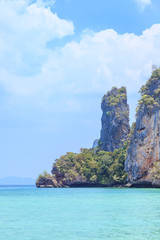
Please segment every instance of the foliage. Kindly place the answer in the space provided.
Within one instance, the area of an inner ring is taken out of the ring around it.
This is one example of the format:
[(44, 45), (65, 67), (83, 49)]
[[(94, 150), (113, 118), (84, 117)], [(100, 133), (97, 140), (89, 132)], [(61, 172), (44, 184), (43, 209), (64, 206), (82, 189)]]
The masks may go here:
[(149, 95), (143, 95), (142, 97), (138, 102), (140, 107), (143, 105), (150, 106), (150, 108), (155, 107), (153, 106), (158, 106), (158, 102), (154, 99), (155, 98)]
[(145, 108), (149, 111), (151, 111), (157, 107), (159, 107), (160, 88), (159, 84), (160, 76), (160, 68), (156, 66), (152, 66), (152, 73), (150, 78), (145, 85), (141, 87), (140, 91), (141, 95), (141, 99), (138, 102), (138, 107), (136, 108), (136, 112), (143, 110)]
[(118, 88), (114, 86), (115, 87), (112, 87), (111, 91), (108, 91), (107, 95), (104, 95), (102, 99), (102, 102), (106, 100), (107, 100), (107, 105), (112, 106), (117, 106), (119, 102), (120, 103), (124, 101), (123, 100), (127, 99), (126, 92), (126, 88), (124, 87)]
[(160, 67), (156, 66), (157, 65), (152, 65), (152, 73), (151, 78), (154, 79), (159, 79), (160, 77)]
[(127, 98), (126, 93), (121, 92), (119, 93), (116, 91), (112, 93), (108, 98), (108, 105), (113, 106), (115, 106), (119, 104), (117, 103), (121, 103)]
[(149, 93), (150, 88), (152, 84), (156, 83), (158, 79), (159, 81), (160, 77), (160, 68), (154, 65), (152, 67), (152, 72), (151, 76), (147, 82), (146, 84), (141, 87), (140, 92), (142, 96), (146, 94), (148, 95)]
[(84, 181), (93, 182), (105, 184), (125, 183), (126, 179), (126, 173), (124, 170), (124, 163), (126, 158), (126, 154), (128, 143), (125, 143), (123, 148), (113, 151), (115, 152), (110, 152), (102, 151), (98, 149), (81, 149), (81, 152), (79, 154), (73, 153), (68, 153), (62, 156), (54, 162), (54, 167), (56, 167), (58, 172), (64, 175), (64, 179), (62, 180), (76, 181), (76, 179), (83, 179)]
[(38, 181), (42, 178), (52, 178), (51, 174), (49, 174), (45, 169), (44, 172), (38, 176), (37, 181)]
[(120, 94), (125, 94), (126, 93), (126, 89), (123, 85), (121, 88), (117, 89), (117, 92)]
[(160, 180), (160, 162), (158, 161), (156, 161), (153, 166), (151, 173), (153, 179), (156, 180), (154, 179)]
[(159, 97), (160, 95), (160, 88), (154, 90), (154, 95), (155, 93), (156, 97)]
[(115, 113), (116, 118), (120, 121), (124, 121), (124, 118), (128, 119), (129, 117), (129, 112), (127, 109), (126, 111), (122, 109), (121, 110), (118, 106)]

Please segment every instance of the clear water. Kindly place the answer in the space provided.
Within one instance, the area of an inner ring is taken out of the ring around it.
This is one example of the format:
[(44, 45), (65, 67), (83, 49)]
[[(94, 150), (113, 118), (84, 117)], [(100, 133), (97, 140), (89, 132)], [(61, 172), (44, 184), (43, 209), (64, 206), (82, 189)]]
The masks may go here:
[(83, 188), (61, 189), (38, 189), (34, 187), (0, 187), (0, 240), (111, 240), (156, 240), (160, 239), (160, 189), (124, 189), (102, 188)]

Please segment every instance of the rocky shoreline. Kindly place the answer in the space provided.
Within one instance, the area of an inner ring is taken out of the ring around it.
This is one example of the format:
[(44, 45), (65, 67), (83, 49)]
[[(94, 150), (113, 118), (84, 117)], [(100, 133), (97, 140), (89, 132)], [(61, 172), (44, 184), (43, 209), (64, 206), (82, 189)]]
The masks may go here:
[(36, 187), (39, 188), (89, 188), (93, 187), (98, 188), (133, 188), (160, 188), (160, 181), (148, 182), (144, 181), (132, 183), (122, 184), (112, 184), (114, 185), (106, 184), (93, 183), (87, 182), (76, 182), (72, 184), (68, 185), (61, 185), (54, 182), (54, 180), (50, 180), (50, 182), (48, 178), (45, 179), (45, 178), (41, 181), (36, 182)]

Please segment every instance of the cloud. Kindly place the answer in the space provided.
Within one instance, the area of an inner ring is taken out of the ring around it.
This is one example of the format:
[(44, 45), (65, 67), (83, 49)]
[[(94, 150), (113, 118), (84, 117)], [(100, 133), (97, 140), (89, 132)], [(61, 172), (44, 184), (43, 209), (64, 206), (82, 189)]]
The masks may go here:
[(30, 4), (28, 0), (0, 0), (0, 57), (1, 69), (8, 71), (8, 73), (18, 75), (29, 75), (37, 73), (41, 70), (42, 66), (50, 53), (46, 46), (48, 41), (58, 38), (62, 38), (65, 36), (70, 35), (74, 33), (74, 27), (72, 22), (62, 19), (60, 19), (57, 15), (52, 13), (48, 5), (50, 2), (44, 4), (43, 2), (39, 0), (34, 3)]
[(152, 0), (134, 0), (142, 10), (148, 5), (151, 5), (152, 4)]
[[(156, 24), (149, 29), (145, 30), (142, 35), (138, 36), (134, 34), (125, 34), (121, 35), (111, 29), (99, 32), (91, 32), (83, 34), (80, 42), (73, 41), (67, 44), (63, 47), (48, 51), (46, 50), (47, 54), (41, 64), (41, 68), (39, 72), (28, 76), (17, 73), (14, 74), (8, 70), (1, 67), (0, 75), (1, 77), (1, 83), (6, 90), (15, 94), (32, 95), (44, 92), (48, 94), (65, 94), (68, 92), (73, 95), (78, 94), (93, 93), (104, 93), (104, 89), (108, 90), (114, 85), (120, 86), (123, 85), (127, 86), (129, 93), (133, 94), (138, 91), (140, 87), (146, 80), (150, 74), (152, 64), (159, 64), (160, 60), (160, 24)], [(3, 62), (1, 62), (1, 66), (3, 66)]]
[(0, 84), (4, 91), (14, 95), (31, 96), (42, 100), (44, 97), (44, 102), (52, 107), (61, 106), (61, 108), (65, 107), (64, 111), (82, 111), (84, 102), (80, 96), (90, 96), (94, 94), (102, 95), (113, 86), (127, 86), (129, 96), (134, 95), (145, 82), (150, 74), (152, 64), (160, 64), (160, 24), (155, 24), (150, 28), (145, 30), (141, 35), (129, 34), (119, 34), (112, 29), (107, 29), (99, 32), (89, 31), (83, 31), (80, 41), (71, 41), (63, 46), (51, 49), (47, 48), (47, 42), (57, 38), (61, 38), (74, 33), (74, 27), (73, 23), (67, 20), (61, 19), (55, 14), (52, 13), (49, 6), (43, 5), (43, 1), (38, 1), (33, 4), (29, 4), (29, 2), (24, 0), (0, 0)]
[(63, 47), (54, 51), (44, 68), (46, 72), (53, 70), (51, 75), (56, 76), (55, 78), (64, 88), (77, 94), (79, 93), (100, 92), (104, 93), (104, 89), (108, 89), (115, 85), (119, 86), (123, 85), (127, 86), (129, 93), (133, 94), (138, 91), (140, 87), (150, 75), (152, 64), (159, 64), (160, 60), (160, 24), (155, 24), (150, 29), (146, 29), (140, 36), (133, 34), (119, 34), (115, 31), (111, 29), (95, 33), (93, 32), (85, 33), (79, 43), (74, 41), (67, 44)]

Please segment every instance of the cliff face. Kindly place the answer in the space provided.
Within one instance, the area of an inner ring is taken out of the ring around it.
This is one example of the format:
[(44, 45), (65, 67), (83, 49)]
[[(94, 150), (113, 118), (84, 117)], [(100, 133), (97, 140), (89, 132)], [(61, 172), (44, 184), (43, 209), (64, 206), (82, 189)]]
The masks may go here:
[(128, 180), (132, 185), (151, 186), (160, 186), (160, 162), (159, 164), (160, 158), (160, 70), (158, 69), (153, 71), (151, 78), (148, 81), (145, 86), (142, 87), (140, 91), (141, 93), (141, 99), (139, 100), (139, 104), (137, 109), (136, 122), (131, 139), (130, 146), (128, 150), (128, 154), (127, 159), (125, 165), (125, 169), (128, 174)]
[(110, 91), (103, 97), (101, 107), (103, 112), (101, 120), (102, 126), (100, 139), (99, 144), (100, 144), (100, 148), (105, 151), (112, 152), (116, 149), (123, 147), (123, 142), (128, 139), (127, 138), (128, 135), (130, 131), (129, 120), (129, 107), (127, 103), (126, 87), (119, 88), (113, 87), (111, 91)]
[[(103, 97), (101, 107), (103, 112), (102, 119), (102, 127), (100, 140), (94, 142), (93, 148), (89, 149), (82, 149), (79, 154), (69, 152), (65, 155), (61, 156), (53, 165), (52, 171), (52, 175), (45, 173), (40, 175), (36, 183), (37, 187), (86, 187), (113, 186), (127, 184), (132, 187), (160, 187), (160, 68), (154, 68), (150, 78), (144, 86), (140, 89), (141, 97), (138, 103), (136, 118), (136, 122), (132, 125), (131, 132), (129, 125), (129, 107), (127, 103), (126, 89), (124, 87), (117, 89), (119, 88), (114, 87)], [(124, 169), (124, 162), (125, 164), (125, 172)]]

